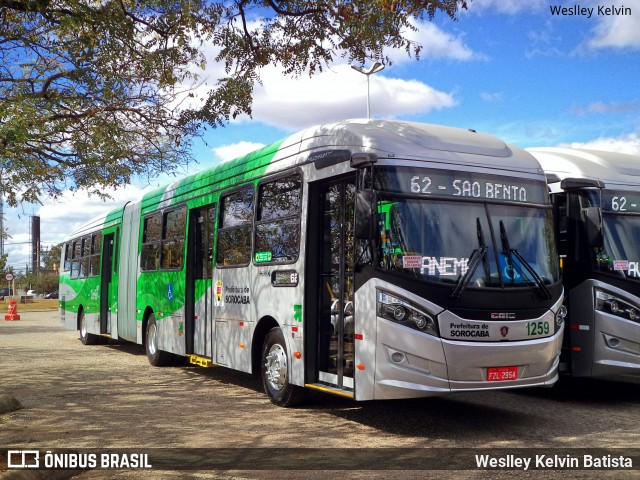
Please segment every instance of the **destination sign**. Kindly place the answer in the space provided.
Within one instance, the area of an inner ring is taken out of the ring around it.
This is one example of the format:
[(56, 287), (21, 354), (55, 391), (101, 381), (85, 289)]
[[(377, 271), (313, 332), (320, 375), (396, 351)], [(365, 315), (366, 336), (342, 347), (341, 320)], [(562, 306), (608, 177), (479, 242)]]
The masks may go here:
[(548, 194), (546, 182), (504, 176), (479, 174), (480, 173), (442, 170), (432, 170), (410, 167), (391, 168), (387, 167), (380, 167), (376, 169), (375, 178), (376, 188), (381, 190), (415, 195), (461, 197), (506, 201), (544, 204), (548, 203)]
[(640, 192), (632, 191), (621, 191), (604, 189), (602, 192), (602, 209), (605, 211), (627, 213), (640, 213)]

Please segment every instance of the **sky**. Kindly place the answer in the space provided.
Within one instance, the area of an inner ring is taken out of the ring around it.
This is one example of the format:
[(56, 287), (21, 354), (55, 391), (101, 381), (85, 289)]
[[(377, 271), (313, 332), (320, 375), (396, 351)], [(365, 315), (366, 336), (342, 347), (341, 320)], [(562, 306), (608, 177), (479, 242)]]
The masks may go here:
[[(524, 148), (538, 146), (578, 146), (640, 155), (640, 0), (471, 0), (454, 22), (444, 14), (437, 14), (433, 21), (418, 22), (419, 32), (410, 35), (424, 47), (419, 60), (407, 57), (404, 52), (388, 52), (394, 63), (370, 77), (371, 117), (423, 122), (472, 129), (499, 137), (504, 141)], [(261, 72), (262, 85), (256, 85), (252, 118), (239, 118), (223, 128), (209, 129), (204, 141), (196, 141), (193, 152), (197, 162), (180, 174), (190, 174), (251, 151), (315, 124), (367, 116), (367, 77), (339, 61), (328, 70), (313, 77), (289, 78), (270, 66)], [(8, 264), (19, 272), (30, 261), (29, 228), (31, 215), (40, 215), (42, 246), (54, 245), (83, 223), (123, 202), (138, 199), (144, 190), (172, 182), (175, 178), (143, 179), (111, 193), (114, 200), (107, 202), (81, 194), (66, 193), (56, 202), (43, 197), (41, 205), (24, 204), (14, 209), (5, 208), (5, 225), (11, 238), (5, 242), (5, 252), (9, 254)], [(215, 79), (221, 67), (210, 61), (205, 74)]]

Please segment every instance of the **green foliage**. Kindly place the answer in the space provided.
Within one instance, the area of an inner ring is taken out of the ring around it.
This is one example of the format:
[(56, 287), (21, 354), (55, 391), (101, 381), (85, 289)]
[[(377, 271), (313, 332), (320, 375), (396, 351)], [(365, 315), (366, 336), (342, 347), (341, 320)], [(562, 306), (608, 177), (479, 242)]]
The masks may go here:
[(33, 284), (34, 288), (38, 294), (47, 294), (53, 292), (57, 292), (59, 287), (59, 278), (58, 274), (54, 273), (44, 273), (37, 276)]
[(41, 252), (41, 261), (43, 266), (45, 270), (55, 270), (59, 268), (60, 264), (61, 254), (62, 248), (62, 244), (57, 244), (48, 249), (43, 249)]
[(52, 292), (58, 291), (59, 277), (58, 273), (49, 272), (44, 273), (28, 273), (24, 275), (18, 275), (16, 279), (16, 288), (20, 288), (25, 290), (33, 289), (39, 294), (46, 294)]
[[(251, 113), (253, 86), (259, 79), (260, 67), (278, 64), (285, 75), (315, 74), (342, 56), (352, 63), (363, 63), (369, 59), (391, 63), (384, 53), (384, 47), (403, 48), (411, 55), (418, 55), (421, 47), (404, 37), (404, 33), (413, 29), (412, 18), (432, 18), (439, 9), (454, 18), (459, 8), (466, 8), (465, 0), (239, 0), (235, 1), (179, 0), (105, 0), (97, 3), (78, 0), (0, 0), (0, 188), (11, 206), (21, 201), (36, 201), (44, 194), (55, 197), (66, 189), (83, 189), (103, 197), (106, 189), (128, 183), (133, 176), (151, 176), (172, 171), (189, 160), (190, 142), (206, 125), (221, 126), (238, 115)], [(206, 63), (202, 46), (206, 43), (217, 51), (216, 61), (225, 66), (226, 76), (218, 79), (202, 79), (202, 68)], [(210, 86), (204, 97), (199, 97), (195, 88), (206, 82)]]

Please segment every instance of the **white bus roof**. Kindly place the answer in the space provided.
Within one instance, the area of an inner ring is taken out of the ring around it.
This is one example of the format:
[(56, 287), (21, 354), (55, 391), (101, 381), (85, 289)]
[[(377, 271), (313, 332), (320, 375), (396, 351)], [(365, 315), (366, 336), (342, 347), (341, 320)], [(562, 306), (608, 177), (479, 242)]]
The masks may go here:
[(463, 165), (537, 174), (541, 174), (540, 165), (529, 155), (519, 148), (508, 145), (499, 138), (472, 130), (424, 123), (370, 119), (352, 119), (336, 123), (312, 127), (299, 134), (300, 151), (333, 146), (346, 148), (353, 147), (353, 151), (364, 151), (376, 153), (380, 161), (396, 158), (426, 160), (462, 166)]
[(612, 152), (575, 148), (541, 147), (526, 149), (536, 157), (547, 175), (554, 174), (561, 180), (567, 178), (581, 178), (599, 180), (605, 183), (605, 188), (621, 188), (630, 187), (634, 189), (640, 189), (640, 156)]

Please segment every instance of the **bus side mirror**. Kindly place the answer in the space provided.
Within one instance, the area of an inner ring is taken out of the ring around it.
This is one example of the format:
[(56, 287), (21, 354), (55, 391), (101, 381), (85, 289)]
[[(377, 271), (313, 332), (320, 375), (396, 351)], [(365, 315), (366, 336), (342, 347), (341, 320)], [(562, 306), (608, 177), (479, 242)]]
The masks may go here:
[(357, 239), (361, 239), (368, 240), (372, 238), (372, 221), (374, 197), (372, 190), (361, 190), (356, 192), (355, 205), (354, 234)]
[(602, 216), (601, 209), (597, 207), (588, 207), (581, 210), (584, 223), (586, 227), (587, 239), (588, 245), (591, 247), (602, 247), (604, 244), (602, 230)]

